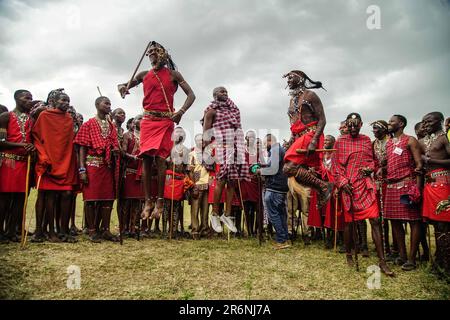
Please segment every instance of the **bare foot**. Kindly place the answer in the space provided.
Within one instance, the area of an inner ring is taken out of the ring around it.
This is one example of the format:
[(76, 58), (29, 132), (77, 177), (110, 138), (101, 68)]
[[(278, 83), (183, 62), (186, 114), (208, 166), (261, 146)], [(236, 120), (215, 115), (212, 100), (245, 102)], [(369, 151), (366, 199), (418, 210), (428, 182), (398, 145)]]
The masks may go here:
[(390, 269), (387, 265), (385, 261), (381, 261), (379, 264), (379, 266), (382, 272), (388, 276), (393, 277), (395, 277), (395, 273), (392, 271)]
[(163, 199), (158, 199), (155, 207), (154, 208), (150, 217), (152, 219), (159, 219), (163, 213), (164, 205)]
[(150, 201), (146, 201), (142, 212), (141, 214), (141, 218), (144, 219), (144, 220), (149, 218), (151, 212), (152, 206)]

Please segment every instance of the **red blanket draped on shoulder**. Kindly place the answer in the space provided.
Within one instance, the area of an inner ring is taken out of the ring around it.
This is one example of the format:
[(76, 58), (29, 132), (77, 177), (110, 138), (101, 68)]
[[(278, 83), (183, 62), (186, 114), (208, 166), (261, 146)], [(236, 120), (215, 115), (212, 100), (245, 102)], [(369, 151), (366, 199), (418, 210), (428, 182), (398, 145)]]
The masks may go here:
[(36, 172), (38, 177), (44, 174), (50, 178), (54, 184), (64, 186), (70, 186), (78, 184), (78, 175), (76, 169), (76, 157), (73, 144), (74, 133), (73, 126), (73, 121), (70, 115), (58, 109), (49, 109), (42, 112), (39, 116), (32, 130), (33, 139), (38, 155), (38, 159), (36, 165)]

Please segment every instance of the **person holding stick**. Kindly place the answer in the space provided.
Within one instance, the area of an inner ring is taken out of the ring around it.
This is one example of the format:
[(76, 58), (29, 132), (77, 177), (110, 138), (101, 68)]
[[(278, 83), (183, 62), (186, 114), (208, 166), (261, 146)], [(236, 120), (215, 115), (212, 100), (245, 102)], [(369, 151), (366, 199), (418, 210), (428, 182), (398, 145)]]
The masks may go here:
[[(165, 160), (170, 154), (173, 144), (171, 139), (174, 128), (174, 123), (178, 124), (182, 116), (191, 106), (195, 99), (194, 92), (178, 71), (167, 50), (159, 43), (152, 41), (147, 46), (144, 54), (149, 56), (153, 68), (149, 71), (143, 71), (132, 77), (128, 83), (119, 84), (118, 89), (123, 98), (129, 92), (127, 91), (143, 82), (144, 96), (143, 102), (144, 116), (141, 122), (140, 155), (143, 159), (143, 175), (145, 199), (145, 204), (142, 213), (142, 218), (146, 219), (150, 216), (157, 219), (162, 215), (164, 206), (164, 186), (166, 166)], [(156, 166), (158, 174), (158, 196), (152, 213), (151, 186), (151, 178), (152, 166)], [(175, 93), (179, 85), (187, 96), (182, 108), (176, 112), (173, 105)], [(136, 68), (136, 73), (144, 55)]]
[[(232, 201), (235, 190), (240, 191), (240, 181), (244, 180), (249, 181), (250, 177), (249, 167), (245, 160), (245, 149), (244, 134), (242, 129), (240, 111), (231, 99), (228, 98), (228, 91), (223, 87), (216, 87), (213, 91), (213, 100), (204, 112), (203, 125), (203, 136), (206, 146), (204, 151), (208, 154), (212, 154), (211, 148), (215, 147), (215, 160), (218, 171), (216, 175), (217, 181), (217, 185), (214, 190), (214, 203), (210, 219), (213, 230), (219, 233), (223, 231), (222, 227), (220, 223), (222, 221), (232, 233), (236, 233), (237, 229), (231, 217)], [(226, 201), (225, 212), (219, 219), (220, 202), (223, 190), (226, 184)]]
[[(21, 217), (25, 203), (26, 185), (27, 176), (31, 173), (27, 170), (27, 159), (30, 154), (34, 153), (35, 148), (31, 141), (31, 130), (33, 121), (30, 117), (29, 112), (33, 106), (31, 93), (27, 90), (17, 90), (14, 94), (16, 105), (15, 109), (10, 112), (5, 112), (0, 115), (0, 175), (1, 179), (0, 188), (0, 241), (4, 242), (8, 241), (19, 242), (16, 231), (21, 222)], [(6, 220), (6, 230), (3, 230), (3, 225)]]
[[(43, 205), (36, 205), (36, 231), (33, 237), (33, 241), (40, 242), (44, 239), (43, 220), (45, 212), (49, 226), (49, 240), (52, 242), (76, 242), (76, 239), (70, 234), (69, 225), (73, 197), (72, 195), (74, 187), (78, 184), (77, 167), (77, 160), (73, 141), (75, 136), (73, 120), (67, 111), (69, 107), (70, 99), (68, 95), (61, 91), (57, 91), (54, 95), (49, 108), (41, 112), (38, 117), (32, 130), (33, 141), (37, 150), (36, 177), (41, 180), (38, 189), (38, 203), (42, 201)], [(54, 228), (55, 215), (58, 211), (60, 218), (60, 226), (61, 240), (56, 236)]]
[(354, 265), (351, 251), (353, 243), (357, 263), (357, 248), (356, 244), (357, 240), (355, 223), (360, 220), (369, 219), (372, 231), (372, 236), (376, 249), (379, 260), (379, 265), (382, 272), (389, 276), (394, 276), (394, 273), (390, 270), (385, 261), (380, 231), (380, 224), (378, 218), (378, 205), (376, 195), (376, 188), (374, 180), (371, 176), (375, 168), (372, 150), (372, 145), (370, 137), (360, 134), (362, 123), (360, 114), (352, 113), (347, 116), (347, 126), (350, 134), (339, 137), (335, 144), (336, 152), (333, 162), (334, 174), (337, 187), (342, 191), (342, 202), (345, 221), (344, 236), (344, 240), (346, 248), (347, 262), (350, 266)]

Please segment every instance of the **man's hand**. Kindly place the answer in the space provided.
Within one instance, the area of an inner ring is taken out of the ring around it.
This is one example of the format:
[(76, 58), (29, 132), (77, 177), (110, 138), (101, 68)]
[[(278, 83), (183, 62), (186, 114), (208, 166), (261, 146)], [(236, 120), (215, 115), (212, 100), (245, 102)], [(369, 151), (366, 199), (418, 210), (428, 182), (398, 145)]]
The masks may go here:
[(80, 178), (81, 182), (85, 185), (88, 185), (88, 180), (87, 173), (85, 172), (81, 173), (80, 174)]
[(346, 184), (340, 188), (343, 190), (343, 191), (350, 195), (352, 194), (352, 187), (351, 185), (347, 183), (348, 184)]
[(125, 95), (129, 94), (129, 91), (127, 90), (127, 86), (123, 84), (119, 84), (118, 86), (118, 90), (120, 94), (124, 99)]
[(179, 112), (174, 113), (171, 118), (172, 121), (178, 125), (181, 120), (183, 113), (178, 111)]
[(360, 169), (361, 170), (361, 174), (366, 177), (371, 175), (373, 171), (372, 169), (368, 167), (365, 167)]
[(24, 143), (23, 146), (25, 150), (29, 153), (34, 152), (36, 150), (34, 145), (30, 143)]
[(383, 168), (379, 168), (376, 173), (375, 176), (378, 180), (381, 180), (383, 177)]
[(308, 146), (306, 155), (309, 156), (313, 154), (314, 154), (315, 150), (316, 150), (316, 146), (317, 142), (313, 140), (312, 140)]

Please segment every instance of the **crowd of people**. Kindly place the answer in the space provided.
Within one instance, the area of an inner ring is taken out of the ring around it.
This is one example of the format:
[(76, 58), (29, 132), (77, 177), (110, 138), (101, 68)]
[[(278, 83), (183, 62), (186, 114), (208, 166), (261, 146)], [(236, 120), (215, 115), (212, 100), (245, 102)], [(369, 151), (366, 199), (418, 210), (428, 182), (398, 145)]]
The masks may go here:
[[(398, 264), (404, 272), (414, 270), (418, 263), (433, 259), (435, 269), (450, 275), (450, 121), (439, 111), (427, 113), (415, 127), (416, 137), (404, 134), (408, 119), (401, 115), (393, 115), (388, 121), (378, 120), (371, 123), (374, 139), (360, 133), (363, 122), (360, 114), (351, 112), (341, 124), (339, 138), (324, 134), (326, 123), (324, 108), (319, 97), (312, 89), (322, 88), (322, 82), (312, 80), (302, 71), (294, 70), (285, 75), (291, 96), (287, 114), (290, 122), (291, 138), (282, 142), (271, 133), (259, 138), (254, 130), (243, 132), (240, 110), (228, 96), (226, 88), (218, 87), (213, 90), (213, 100), (203, 112), (203, 133), (195, 135), (195, 146), (187, 149), (183, 127), (177, 125), (195, 100), (194, 92), (176, 67), (166, 49), (156, 42), (151, 42), (146, 51), (153, 69), (139, 73), (128, 82), (118, 85), (118, 91), (123, 97), (142, 82), (144, 91), (143, 112), (127, 121), (124, 109), (112, 109), (109, 97), (101, 96), (95, 100), (96, 116), (86, 121), (71, 105), (69, 95), (62, 89), (51, 90), (46, 101), (34, 100), (29, 90), (17, 90), (14, 94), (16, 105), (13, 111), (1, 106), (0, 113), (0, 242), (17, 242), (26, 239), (26, 206), (30, 188), (37, 188), (34, 229), (31, 242), (76, 242), (81, 231), (75, 225), (76, 198), (81, 193), (84, 201), (82, 228), (92, 242), (111, 241), (160, 235), (170, 238), (210, 238), (227, 230), (237, 236), (259, 237), (260, 241), (268, 234), (273, 234), (275, 250), (289, 248), (300, 233), (305, 246), (316, 240), (324, 241), (326, 249), (338, 248), (350, 266), (358, 265), (358, 254), (369, 257), (366, 219), (370, 222), (372, 237), (381, 270), (388, 276), (395, 276), (387, 262)], [(187, 94), (183, 106), (176, 112), (173, 103), (178, 86)], [(119, 234), (110, 231), (112, 210), (115, 200), (119, 219)], [(430, 252), (429, 225), (434, 227), (436, 253)], [(190, 208), (190, 225), (186, 227), (184, 217)], [(410, 230), (408, 251), (405, 238), (407, 226)]]

